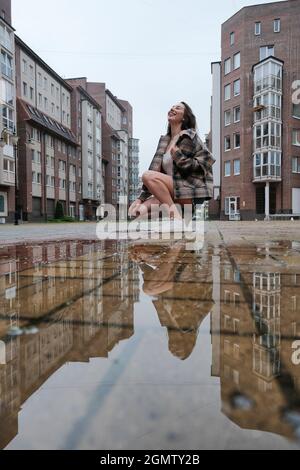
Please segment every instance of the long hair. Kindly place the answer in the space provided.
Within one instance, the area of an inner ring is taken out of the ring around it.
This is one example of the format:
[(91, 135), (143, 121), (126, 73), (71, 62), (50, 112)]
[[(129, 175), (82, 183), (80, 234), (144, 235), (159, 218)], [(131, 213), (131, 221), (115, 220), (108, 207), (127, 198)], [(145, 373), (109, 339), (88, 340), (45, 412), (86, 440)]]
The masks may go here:
[[(184, 119), (182, 125), (182, 130), (193, 129), (197, 130), (197, 125), (196, 118), (190, 106), (186, 103), (182, 101), (181, 104), (183, 104), (185, 107)], [(171, 126), (169, 123), (168, 128), (167, 135), (171, 136)]]

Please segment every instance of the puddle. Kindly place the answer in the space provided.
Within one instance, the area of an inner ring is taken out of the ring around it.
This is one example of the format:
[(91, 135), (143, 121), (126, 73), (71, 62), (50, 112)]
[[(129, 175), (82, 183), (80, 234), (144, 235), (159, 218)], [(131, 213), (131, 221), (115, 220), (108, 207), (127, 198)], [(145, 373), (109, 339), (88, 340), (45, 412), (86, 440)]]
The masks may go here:
[(107, 241), (97, 242), (61, 242), (0, 247), (0, 448), (5, 449), (279, 449), (300, 448), (300, 261), (299, 244), (288, 241), (256, 246), (206, 246), (199, 252), (186, 251), (182, 242), (149, 244)]

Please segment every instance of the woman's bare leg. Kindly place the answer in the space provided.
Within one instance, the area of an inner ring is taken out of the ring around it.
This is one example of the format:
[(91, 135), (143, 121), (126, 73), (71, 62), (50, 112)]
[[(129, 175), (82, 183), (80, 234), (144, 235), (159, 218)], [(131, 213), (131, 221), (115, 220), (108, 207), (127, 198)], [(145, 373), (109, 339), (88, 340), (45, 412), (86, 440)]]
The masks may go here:
[(173, 181), (172, 177), (159, 172), (151, 171), (147, 171), (142, 177), (144, 185), (145, 185), (154, 197), (158, 200), (160, 204), (163, 204), (169, 208), (169, 214), (174, 216), (174, 218), (178, 219), (182, 219), (181, 215), (178, 210), (174, 202), (174, 190)]

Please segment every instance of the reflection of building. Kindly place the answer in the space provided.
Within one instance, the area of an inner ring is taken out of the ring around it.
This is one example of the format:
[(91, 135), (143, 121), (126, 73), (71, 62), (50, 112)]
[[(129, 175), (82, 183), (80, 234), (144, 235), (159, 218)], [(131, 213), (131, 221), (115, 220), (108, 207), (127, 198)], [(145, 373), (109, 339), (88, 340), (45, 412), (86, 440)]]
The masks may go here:
[(213, 85), (212, 112), (212, 142), (221, 176), (216, 186), (221, 182), (221, 218), (233, 218), (241, 215), (243, 219), (268, 218), (270, 214), (289, 213), (300, 214), (300, 167), (298, 150), (300, 143), (300, 106), (298, 102), (299, 86), (297, 81), (300, 71), (298, 58), (300, 10), (298, 0), (288, 0), (244, 7), (222, 25), (222, 55), (221, 62), (212, 64)]
[[(132, 271), (132, 266), (128, 259), (126, 244), (99, 242), (93, 243), (62, 242), (29, 246), (16, 246), (11, 253), (3, 249), (0, 253), (0, 307), (7, 314), (0, 324), (2, 342), (5, 342), (5, 357), (0, 346), (1, 359), (0, 368), (0, 446), (5, 447), (18, 432), (18, 413), (21, 406), (52, 374), (67, 362), (87, 362), (94, 357), (107, 357), (118, 343), (131, 337), (133, 333), (133, 306), (137, 299), (136, 288), (132, 283), (132, 279), (137, 280), (137, 273)], [(12, 340), (7, 339), (6, 332), (12, 325), (8, 317), (14, 314), (16, 308), (23, 314), (16, 325), (23, 327), (34, 324), (38, 329), (37, 334), (20, 336)], [(16, 258), (20, 258), (20, 263), (16, 264)], [(18, 276), (17, 269), (23, 274)], [(5, 292), (10, 294), (5, 299)]]
[[(0, 35), (1, 57), (1, 68), (0, 72), (1, 86), (1, 110), (0, 133), (6, 128), (11, 135), (14, 131), (16, 126), (16, 109), (15, 86), (15, 56), (14, 31), (11, 25), (11, 0), (0, 0)], [(13, 215), (15, 208), (15, 167), (14, 150), (9, 137), (7, 143), (3, 148), (0, 148), (0, 222), (10, 221), (13, 219)]]
[[(213, 367), (214, 375), (219, 375), (221, 380), (222, 411), (233, 421), (243, 428), (277, 433), (289, 437), (293, 436), (294, 429), (284, 418), (285, 410), (299, 410), (300, 400), (300, 371), (293, 361), (294, 343), (300, 340), (299, 320), (297, 314), (300, 299), (299, 292), (300, 280), (297, 272), (300, 259), (288, 241), (284, 246), (275, 245), (264, 250), (231, 248), (231, 254), (235, 262), (234, 266), (220, 254), (220, 292), (216, 294), (220, 296), (220, 320), (219, 327), (215, 321), (213, 332), (213, 359), (216, 363)], [(287, 261), (293, 257), (293, 263), (289, 264), (291, 272), (287, 273), (281, 260)]]

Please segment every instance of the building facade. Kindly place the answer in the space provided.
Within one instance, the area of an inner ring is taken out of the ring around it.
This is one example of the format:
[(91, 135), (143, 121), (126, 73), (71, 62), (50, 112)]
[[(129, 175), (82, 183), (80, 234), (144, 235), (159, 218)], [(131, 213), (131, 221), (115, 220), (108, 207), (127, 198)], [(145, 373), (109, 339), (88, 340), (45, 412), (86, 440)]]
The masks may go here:
[(1, 69), (0, 74), (1, 78), (1, 112), (0, 131), (1, 135), (0, 158), (0, 222), (3, 223), (12, 221), (15, 208), (15, 156), (11, 138), (10, 136), (16, 131), (16, 106), (15, 83), (15, 57), (14, 30), (11, 25), (11, 1), (0, 0), (0, 36), (1, 58)]
[(16, 35), (16, 79), (18, 135), (20, 139), (18, 149), (18, 199), (17, 208), (21, 218), (26, 221), (35, 220), (46, 220), (55, 216), (56, 202), (60, 201), (63, 207), (64, 215), (79, 218), (79, 204), (81, 200), (81, 157), (76, 138), (71, 129), (71, 99), (72, 87), (57, 74)]
[(287, 0), (287, 1), (244, 7), (222, 25), (222, 62), (212, 64), (213, 86), (212, 109), (212, 143), (220, 174), (220, 217), (226, 219), (269, 219), (271, 214), (300, 214), (300, 83), (298, 79), (300, 75), (300, 58), (299, 54), (300, 38), (299, 28), (300, 14), (300, 0)]
[(105, 203), (105, 186), (104, 182), (105, 168), (102, 159), (102, 134), (101, 107), (87, 92), (87, 78), (73, 78), (66, 81), (74, 88), (71, 99), (72, 119), (72, 130), (76, 137), (81, 147), (82, 177), (82, 203), (80, 206), (80, 218), (83, 220), (90, 220), (96, 218), (97, 209), (100, 205)]

